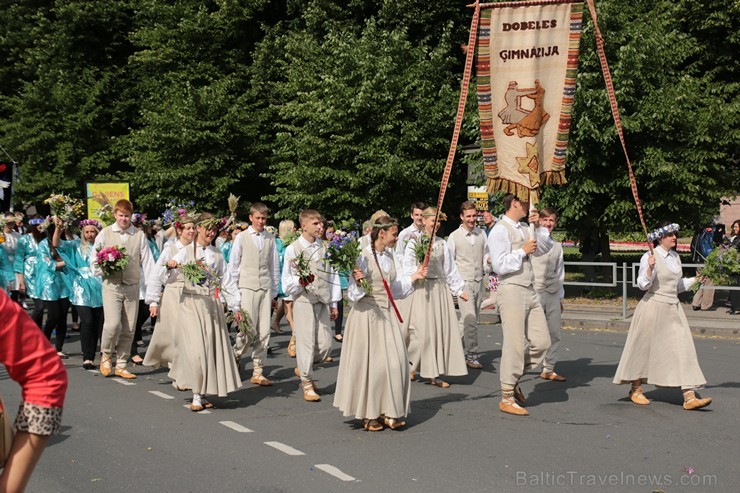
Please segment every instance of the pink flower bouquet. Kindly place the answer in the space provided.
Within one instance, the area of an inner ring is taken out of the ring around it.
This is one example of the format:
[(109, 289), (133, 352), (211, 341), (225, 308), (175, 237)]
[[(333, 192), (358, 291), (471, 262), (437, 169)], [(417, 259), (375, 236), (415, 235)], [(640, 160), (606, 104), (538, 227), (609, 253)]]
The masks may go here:
[(96, 260), (97, 265), (101, 268), (105, 277), (112, 275), (114, 273), (124, 270), (129, 261), (129, 255), (125, 253), (125, 248), (118, 248), (114, 246), (110, 246), (102, 248), (97, 251)]

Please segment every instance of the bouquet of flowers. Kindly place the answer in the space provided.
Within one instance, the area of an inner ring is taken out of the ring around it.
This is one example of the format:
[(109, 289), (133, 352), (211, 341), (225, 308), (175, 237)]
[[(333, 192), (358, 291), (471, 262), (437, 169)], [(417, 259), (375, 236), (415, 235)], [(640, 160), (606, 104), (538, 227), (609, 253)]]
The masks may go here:
[(414, 241), (413, 249), (416, 259), (419, 264), (423, 264), (425, 259), (428, 248), (431, 241), (431, 237), (427, 234), (423, 234), (419, 236), (417, 235), (413, 238), (408, 241)]
[[(351, 275), (352, 270), (356, 269), (357, 261), (361, 253), (360, 244), (356, 232), (348, 232), (340, 230), (335, 232), (332, 238), (327, 244), (325, 258), (329, 264), (339, 271)], [(366, 279), (362, 279), (358, 285), (366, 291), (369, 295), (373, 290)]]
[(291, 266), (299, 277), (299, 284), (307, 290), (311, 290), (311, 285), (315, 279), (315, 276), (311, 270), (309, 258), (306, 254), (306, 252), (302, 252), (291, 261)]
[(53, 194), (43, 202), (49, 205), (51, 210), (52, 215), (57, 216), (65, 224), (69, 225), (84, 213), (84, 208), (83, 203), (79, 200), (63, 194)]
[(197, 260), (185, 263), (180, 266), (180, 270), (187, 281), (194, 286), (204, 286), (210, 289), (215, 288), (215, 297), (219, 298), (221, 283), (221, 278), (216, 271), (214, 266), (209, 266), (205, 263), (205, 259), (202, 258)]
[[(740, 252), (734, 248), (721, 246), (716, 248), (706, 257), (704, 267), (700, 270), (700, 275), (707, 278), (716, 286), (729, 286), (735, 284), (735, 276), (740, 275)], [(702, 286), (698, 279), (691, 287), (692, 291), (696, 291)]]
[[(235, 311), (241, 314), (241, 321), (237, 324), (238, 336), (246, 341), (246, 347), (251, 347), (257, 336), (252, 319), (248, 312), (240, 308)], [(229, 312), (227, 315), (226, 320), (228, 324), (234, 323), (234, 312)]]
[(98, 249), (96, 256), (96, 262), (103, 272), (104, 276), (109, 276), (116, 272), (122, 271), (128, 264), (129, 260), (129, 256), (125, 251), (124, 247), (120, 248), (113, 246)]

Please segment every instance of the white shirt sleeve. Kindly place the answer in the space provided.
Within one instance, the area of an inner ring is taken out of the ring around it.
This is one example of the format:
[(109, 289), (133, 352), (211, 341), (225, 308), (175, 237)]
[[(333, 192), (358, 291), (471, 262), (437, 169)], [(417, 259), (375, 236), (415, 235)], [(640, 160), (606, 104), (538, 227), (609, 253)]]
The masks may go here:
[(448, 249), (451, 255), (451, 258), (454, 262), (456, 259), (456, 248), (455, 239), (452, 234), (448, 237), (447, 243)]
[[(140, 253), (140, 263), (144, 276), (145, 280), (151, 279), (157, 275), (157, 271), (153, 257), (146, 235), (142, 234), (141, 236)], [(146, 286), (144, 290), (148, 292)]]
[(559, 286), (559, 296), (561, 300), (564, 299), (564, 273), (565, 275), (564, 266), (564, 259), (562, 249), (557, 260), (555, 269), (558, 280)]
[(401, 257), (394, 252), (391, 253), (396, 272), (396, 277), (394, 281), (390, 283), (390, 289), (394, 299), (402, 299), (411, 295), (414, 291), (413, 283), (411, 279), (411, 275), (405, 273)]
[(456, 265), (452, 258), (446, 241), (440, 238), (435, 239), (436, 248), (443, 249), (443, 270), (445, 275), (445, 279), (453, 295), (458, 296), (464, 291), (465, 283), (460, 275)]
[(233, 240), (227, 268), (230, 272), (231, 278), (235, 280), (235, 281), (239, 279), (239, 273), (241, 261), (242, 253), (242, 243), (244, 234), (240, 234)]
[[(284, 261), (281, 279), (282, 283), (283, 292), (295, 299), (296, 296), (300, 295), (304, 288), (300, 285), (298, 276), (291, 264), (296, 257), (293, 245), (292, 244), (287, 246), (284, 255)], [(300, 241), (298, 239), (294, 241)]]
[(240, 306), (240, 300), (239, 291), (236, 280), (232, 275), (230, 270), (226, 264), (225, 259), (222, 254), (213, 254), (219, 259), (218, 263), (219, 275), (222, 276), (221, 285), (221, 293), (225, 300), (229, 309), (232, 311), (238, 310)]
[(527, 256), (522, 248), (512, 251), (511, 243), (506, 229), (502, 224), (497, 223), (492, 230), (487, 240), (492, 266), (495, 273), (501, 275), (512, 273), (521, 270), (523, 259)]
[(537, 248), (533, 255), (536, 256), (540, 256), (545, 254), (549, 252), (552, 248), (554, 244), (554, 241), (548, 229), (542, 226), (536, 229), (536, 234)]
[[(95, 252), (102, 248), (105, 243), (105, 228), (96, 236), (95, 242), (94, 240), (93, 248)], [(97, 277), (102, 277), (103, 273), (97, 262), (93, 261), (93, 275)]]
[[(347, 293), (349, 300), (354, 302), (358, 301), (363, 298), (366, 294), (365, 290), (358, 286), (351, 271), (348, 277), (348, 289)], [(368, 264), (365, 255), (360, 255), (357, 260), (356, 267), (361, 270), (367, 275)]]
[(277, 296), (279, 291), (279, 287), (281, 274), (280, 269), (280, 261), (278, 252), (274, 241), (272, 251), (270, 257), (270, 271), (272, 283), (270, 297), (273, 298)]
[(650, 252), (648, 251), (641, 257), (640, 264), (637, 281), (638, 288), (646, 292), (652, 284), (656, 276), (656, 270), (654, 267), (652, 274), (648, 279), (647, 274), (648, 266), (648, 260), (650, 256)]

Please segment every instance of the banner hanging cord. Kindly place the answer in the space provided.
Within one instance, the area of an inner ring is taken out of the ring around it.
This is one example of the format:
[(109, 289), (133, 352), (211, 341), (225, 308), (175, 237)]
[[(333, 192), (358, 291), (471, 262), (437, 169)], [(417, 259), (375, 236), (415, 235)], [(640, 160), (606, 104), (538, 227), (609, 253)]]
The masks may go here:
[(614, 88), (604, 49), (604, 40), (602, 35), (598, 26), (596, 8), (595, 10), (594, 0), (587, 0), (587, 2), (593, 23), (598, 55), (607, 90), (608, 96), (615, 125), (626, 160), (631, 188), (638, 212), (639, 217), (651, 254), (653, 254), (653, 247), (648, 238), (648, 232), (638, 192), (637, 185), (627, 150)]
[(434, 222), (433, 231), (424, 261), (424, 267), (428, 266), (429, 261), (434, 241), (436, 227), (440, 219), (441, 210), (455, 156), (464, 114), (467, 98), (473, 61), (475, 54), (477, 39), (478, 24), (480, 12), (480, 4), (477, 0), (474, 4), (469, 5), (475, 8), (471, 26), (467, 48), (465, 64), (455, 126), (444, 170), (437, 203), (437, 209)]

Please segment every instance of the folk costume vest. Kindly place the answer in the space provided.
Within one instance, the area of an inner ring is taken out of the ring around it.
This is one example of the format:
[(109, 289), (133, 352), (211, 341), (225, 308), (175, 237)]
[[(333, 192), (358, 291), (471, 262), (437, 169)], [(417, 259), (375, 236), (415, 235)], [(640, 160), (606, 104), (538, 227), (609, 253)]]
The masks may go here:
[(558, 274), (556, 271), (559, 260), (562, 254), (562, 245), (558, 242), (554, 242), (551, 250), (546, 254), (531, 258), (532, 267), (534, 272), (534, 277), (535, 281), (534, 285), (536, 292), (547, 292), (552, 294), (559, 293), (560, 288)]
[(475, 233), (469, 233), (475, 239), (472, 245), (467, 237), (468, 233), (464, 228), (459, 228), (450, 235), (448, 241), (454, 242), (455, 250), (455, 262), (458, 270), (462, 278), (467, 281), (473, 281), (480, 282), (483, 278), (483, 259), (486, 241), (485, 235), (479, 230)]
[(273, 284), (269, 267), (269, 262), (272, 253), (275, 248), (275, 239), (273, 235), (266, 231), (262, 232), (264, 241), (262, 249), (258, 248), (254, 239), (252, 231), (245, 231), (239, 235), (245, 237), (241, 240), (242, 246), (242, 253), (240, 263), (238, 285), (239, 289), (258, 290), (269, 290)]
[(104, 248), (114, 246), (118, 248), (125, 248), (125, 252), (129, 257), (129, 261), (127, 265), (123, 270), (104, 277), (104, 280), (113, 283), (127, 285), (140, 285), (141, 271), (140, 264), (142, 239), (144, 234), (141, 230), (137, 230), (133, 235), (125, 234), (113, 230), (112, 225), (104, 228), (105, 236)]
[(656, 276), (652, 284), (648, 289), (648, 293), (642, 298), (646, 300), (652, 299), (661, 303), (674, 304), (678, 304), (678, 283), (682, 276), (682, 271), (674, 272), (666, 262), (664, 258), (660, 253), (654, 255), (656, 261), (655, 266)]
[(372, 293), (368, 293), (357, 302), (360, 303), (367, 303), (379, 306), (385, 309), (389, 308), (389, 299), (386, 291), (383, 285), (383, 276), (389, 285), (396, 279), (395, 263), (391, 259), (389, 272), (381, 274), (379, 266), (376, 262), (372, 254), (368, 254), (363, 250), (362, 255), (366, 258), (368, 266), (366, 276), (369, 283), (372, 288)]

